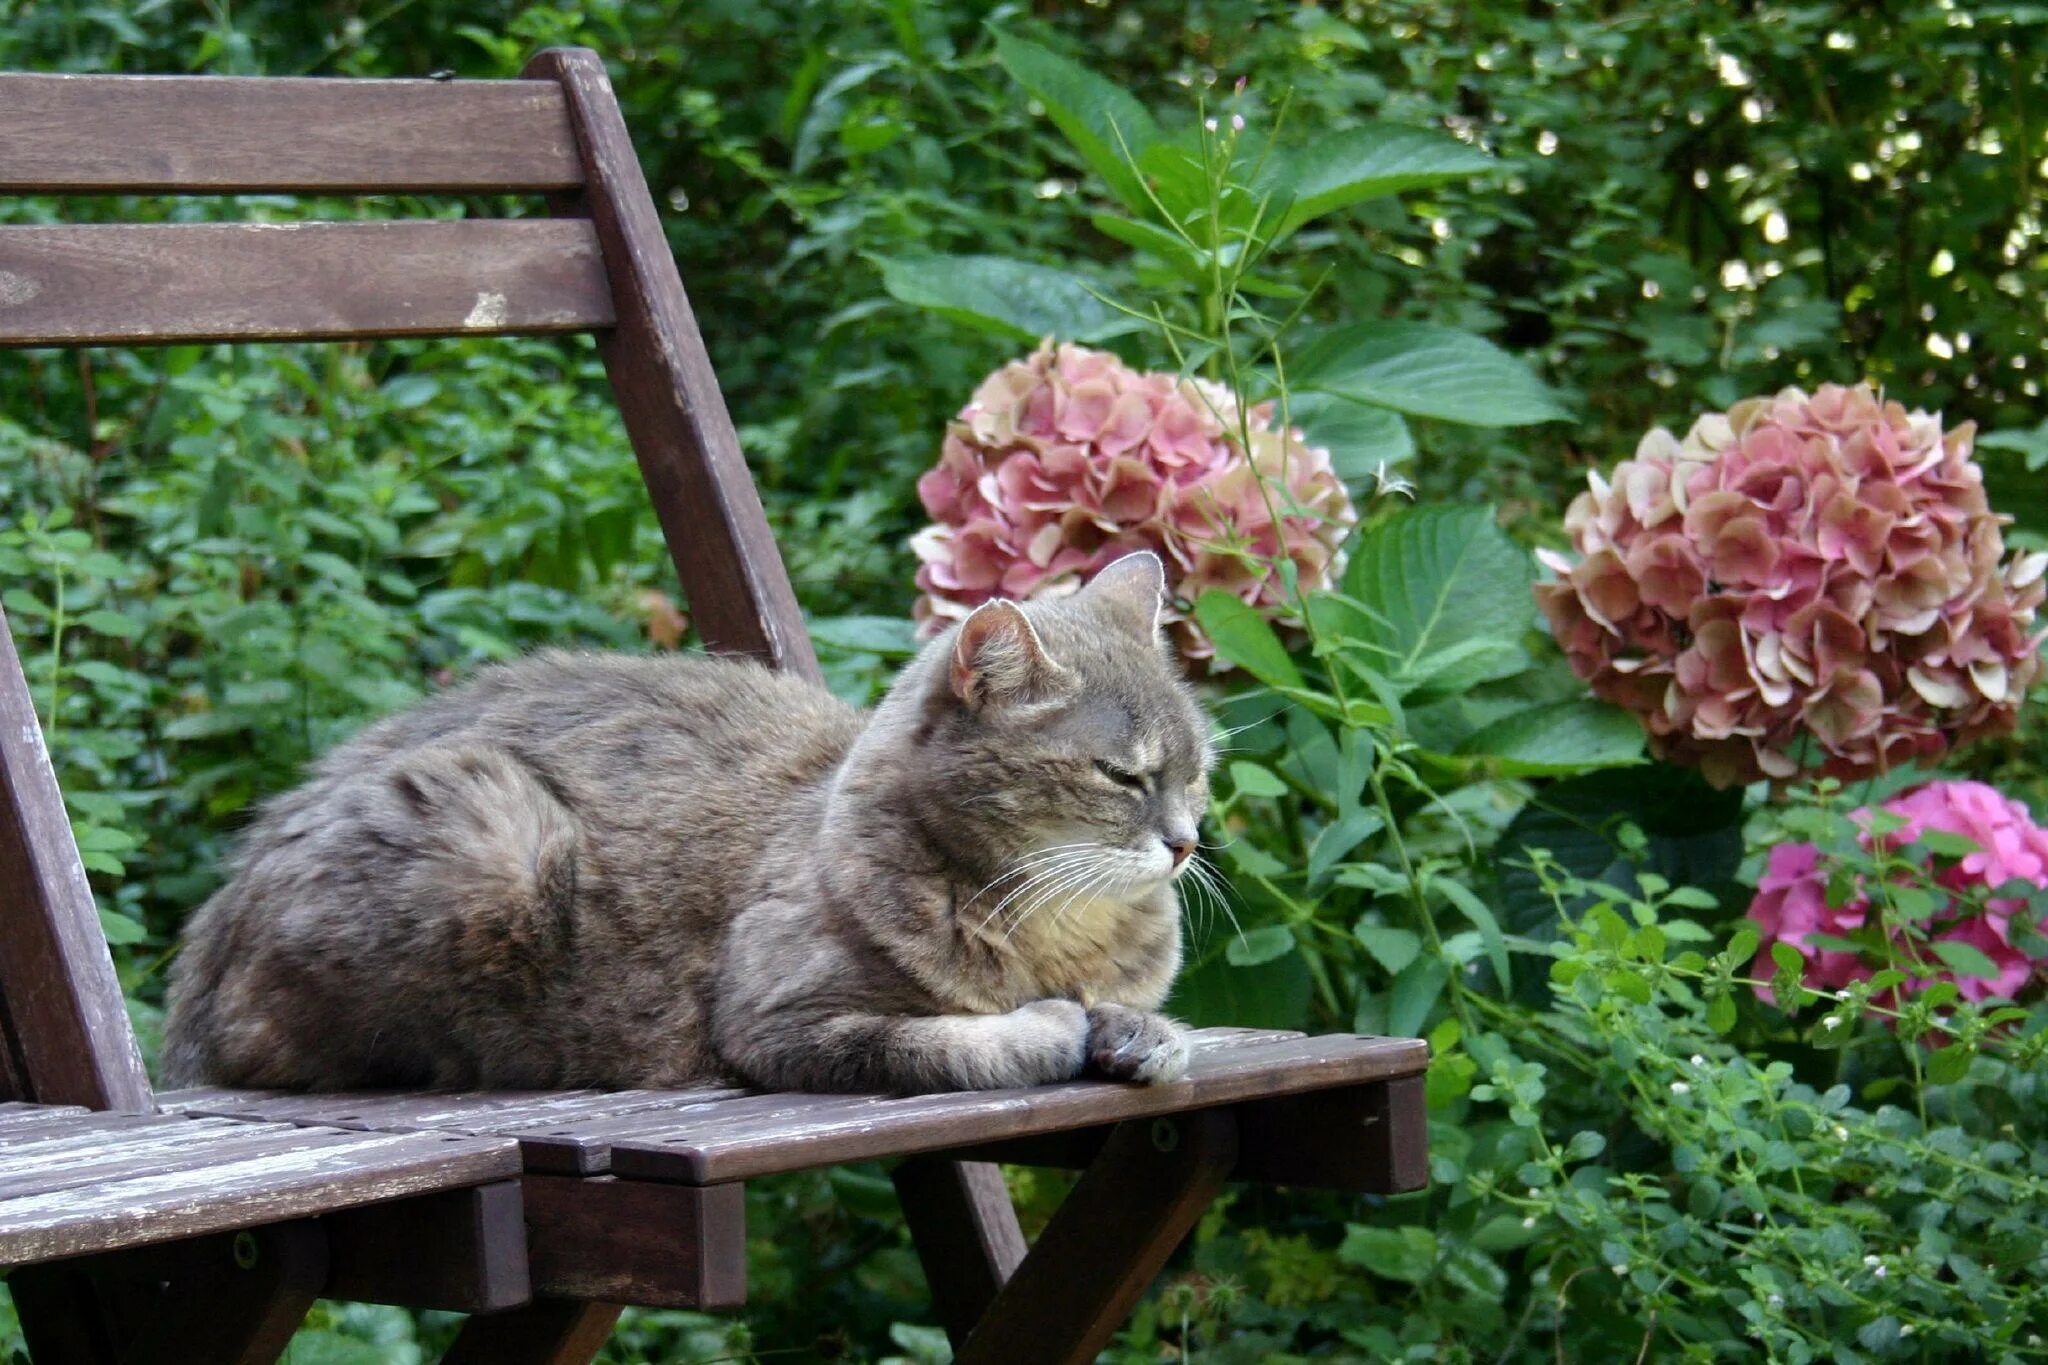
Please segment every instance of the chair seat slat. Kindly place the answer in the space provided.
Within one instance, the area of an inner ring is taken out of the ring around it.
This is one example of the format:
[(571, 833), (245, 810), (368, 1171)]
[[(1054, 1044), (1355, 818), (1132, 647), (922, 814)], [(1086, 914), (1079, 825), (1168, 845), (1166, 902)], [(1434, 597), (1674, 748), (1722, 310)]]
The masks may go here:
[(0, 73), (0, 190), (14, 193), (545, 192), (570, 190), (583, 183), (578, 153), (560, 86), (542, 82), (68, 75)]
[(610, 327), (614, 317), (602, 258), (589, 222), (577, 219), (431, 220), (281, 224), (132, 224), (0, 227), (0, 346), (128, 345), (204, 341), (558, 333)]
[(155, 1159), (84, 1185), (31, 1192), (0, 1200), (0, 1268), (280, 1221), (412, 1195), (506, 1179), (519, 1173), (518, 1149), (512, 1141), (425, 1133), (401, 1134), (344, 1133), (285, 1125), (231, 1124), (221, 1129), (221, 1148), (205, 1161), (169, 1158), (157, 1147)]

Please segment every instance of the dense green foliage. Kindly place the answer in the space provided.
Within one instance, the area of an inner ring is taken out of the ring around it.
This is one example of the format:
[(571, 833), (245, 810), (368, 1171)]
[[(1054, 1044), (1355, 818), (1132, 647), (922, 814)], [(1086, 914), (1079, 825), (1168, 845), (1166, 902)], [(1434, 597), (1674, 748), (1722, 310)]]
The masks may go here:
[[(1334, 592), (1305, 595), (1283, 633), (1215, 598), (1199, 614), (1239, 679), (1216, 697), (1231, 739), (1211, 827), (1232, 899), (1191, 913), (1192, 964), (1176, 1006), (1198, 1020), (1431, 1036), (1434, 1186), (1393, 1202), (1245, 1191), (1216, 1213), (1116, 1350), (1119, 1359), (2038, 1359), (2048, 1327), (2043, 1021), (1958, 1010), (1941, 1066), (1922, 1066), (1933, 1019), (1890, 1020), (1865, 995), (1846, 1028), (1757, 1000), (1736, 926), (1761, 849), (1790, 829), (1852, 858), (1833, 792), (1775, 803), (1632, 762), (1640, 737), (1584, 697), (1535, 627), (1529, 556), (1586, 470), (1626, 456), (1645, 428), (1787, 383), (1874, 377), (1908, 400), (1985, 426), (1995, 499), (2037, 543), (2047, 532), (2039, 112), (2048, 9), (2026, 4), (1286, 3), (918, 4), (905, 0), (603, 0), (589, 5), (0, 2), (0, 69), (505, 76), (547, 43), (586, 42), (606, 53), (778, 535), (837, 688), (866, 697), (907, 647), (915, 479), (977, 379), (1044, 330), (1096, 340), (1155, 367), (1187, 363), (1263, 398), (1298, 353), (1291, 394), (1370, 512)], [(219, 855), (247, 808), (364, 720), (488, 661), (546, 641), (668, 648), (683, 629), (673, 581), (591, 349), (551, 341), (17, 354), (0, 364), (0, 581), (146, 1046), (179, 918), (215, 884)], [(883, 1173), (859, 1168), (752, 1191), (752, 1306), (742, 1320), (635, 1314), (609, 1348), (614, 1360), (943, 1358)], [(506, 205), (259, 200), (0, 203), (0, 221), (507, 212)], [(337, 1306), (294, 1349), (301, 1363), (430, 1359), (448, 1320)], [(2042, 743), (2033, 727), (1959, 761), (2047, 811)], [(1437, 395), (1385, 383), (1387, 337), (1480, 363)], [(1426, 170), (1351, 193), (1397, 130), (1416, 129)], [(1245, 117), (1241, 159), (1181, 161), (1216, 114)], [(1384, 459), (1417, 484), (1419, 507), (1380, 493), (1369, 472)], [(1017, 1192), (1040, 1218), (1063, 1182), (1020, 1171)], [(1129, 163), (1180, 192), (1154, 203)]]

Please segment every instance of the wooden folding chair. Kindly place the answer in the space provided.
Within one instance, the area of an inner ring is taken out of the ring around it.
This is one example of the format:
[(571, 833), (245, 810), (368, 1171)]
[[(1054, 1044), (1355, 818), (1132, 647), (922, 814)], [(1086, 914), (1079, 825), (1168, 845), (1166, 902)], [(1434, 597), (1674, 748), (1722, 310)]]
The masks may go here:
[[(894, 1178), (936, 1302), (964, 1362), (1092, 1360), (1221, 1185), (1230, 1178), (1393, 1194), (1425, 1183), (1420, 1041), (1217, 1029), (1198, 1032), (1188, 1079), (1149, 1089), (1092, 1081), (1029, 1090), (915, 1097), (764, 1094), (721, 1085), (681, 1091), (307, 1095), (197, 1090), (152, 1097), (140, 1061), (12, 644), (0, 652), (0, 1085), (19, 1107), (0, 1111), (0, 1263), (31, 1266), (10, 1278), (38, 1360), (270, 1359), (315, 1292), (473, 1311), (450, 1361), (582, 1363), (598, 1350), (621, 1304), (725, 1308), (744, 1298), (743, 1181), (837, 1162), (903, 1157)], [(497, 220), (0, 227), (0, 345), (24, 346), (593, 332), (696, 623), (707, 645), (817, 677), (816, 662), (601, 62), (590, 51), (541, 53), (517, 82), (0, 75), (0, 189), (22, 194), (542, 194), (554, 217)], [(1072, 1165), (1084, 1174), (1035, 1247), (1027, 1250), (995, 1162)], [(12, 1125), (52, 1125), (10, 1164)], [(65, 1199), (50, 1199), (51, 1167), (68, 1171)], [(297, 1173), (275, 1186), (264, 1162)]]

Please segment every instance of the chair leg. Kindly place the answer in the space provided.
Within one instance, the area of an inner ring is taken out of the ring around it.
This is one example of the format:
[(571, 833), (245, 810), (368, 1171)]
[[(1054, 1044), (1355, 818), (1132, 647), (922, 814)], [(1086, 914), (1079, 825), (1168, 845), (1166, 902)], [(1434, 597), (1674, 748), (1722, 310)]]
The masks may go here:
[(33, 1360), (46, 1365), (272, 1365), (284, 1351), (327, 1278), (326, 1234), (315, 1222), (307, 1220), (15, 1271), (9, 1278)]
[(1025, 1257), (1028, 1249), (999, 1166), (989, 1162), (953, 1160), (942, 1157), (914, 1157), (899, 1165), (892, 1176), (917, 1252), (924, 1265), (935, 1309), (957, 1348), (962, 1342)]
[[(1225, 1109), (1119, 1124), (1034, 1245), (983, 1310), (955, 1354), (956, 1365), (1086, 1365), (1094, 1360), (1228, 1178), (1237, 1156), (1236, 1119)], [(927, 1258), (927, 1271), (937, 1285), (949, 1277)], [(958, 1248), (963, 1239), (957, 1235), (932, 1243), (934, 1247)]]
[(620, 1305), (582, 1300), (538, 1299), (520, 1308), (469, 1317), (440, 1365), (588, 1365), (607, 1340), (620, 1313)]

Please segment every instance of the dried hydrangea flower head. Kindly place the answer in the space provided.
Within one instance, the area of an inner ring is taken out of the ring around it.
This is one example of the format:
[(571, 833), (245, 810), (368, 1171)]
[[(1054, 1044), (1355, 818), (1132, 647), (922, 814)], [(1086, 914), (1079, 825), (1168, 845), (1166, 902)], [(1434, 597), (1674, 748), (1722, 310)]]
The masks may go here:
[(1969, 423), (1944, 432), (1939, 415), (1911, 411), (1864, 385), (1787, 390), (1700, 417), (1682, 442), (1660, 427), (1606, 480), (1595, 473), (1565, 518), (1578, 558), (1542, 553), (1558, 581), (1538, 586), (1538, 598), (1571, 663), (1598, 695), (1637, 713), (1658, 756), (1698, 766), (1719, 787), (1811, 771), (1847, 780), (1940, 754), (1955, 743), (2011, 728), (2017, 706), (2040, 670), (2037, 615), (2048, 553), (2005, 557), (2000, 518), (1988, 507)]
[[(1098, 569), (1132, 550), (1153, 549), (1167, 565), (1170, 594), (1183, 604), (1218, 588), (1264, 610), (1278, 609), (1287, 595), (1275, 565), (1292, 560), (1304, 588), (1326, 584), (1356, 514), (1326, 450), (1308, 445), (1299, 430), (1279, 430), (1270, 404), (1250, 410), (1248, 450), (1233, 395), (1217, 385), (1168, 373), (1135, 371), (1110, 353), (1047, 342), (1027, 358), (1005, 365), (985, 380), (946, 431), (939, 463), (919, 480), (918, 493), (934, 524), (913, 538), (921, 596), (914, 613), (929, 634), (993, 597), (1020, 599), (1072, 592)], [(1169, 625), (1185, 657), (1204, 660), (1214, 653), (1193, 622), (1175, 609)]]
[[(1889, 849), (1907, 848), (1930, 829), (1964, 837), (1977, 849), (1929, 868), (1932, 882), (1952, 893), (1989, 892), (2020, 882), (2048, 888), (2048, 831), (2035, 824), (2025, 807), (1981, 782), (1935, 780), (1885, 802), (1882, 809), (1905, 823), (1882, 836)], [(1769, 951), (1775, 942), (1790, 943), (1804, 959), (1803, 985), (1830, 993), (1870, 977), (1887, 962), (1883, 953), (1850, 951), (1815, 939), (1847, 940), (1875, 922), (1870, 894), (1861, 886), (1837, 904), (1829, 903), (1829, 865), (1818, 846), (1804, 843), (1782, 843), (1774, 846), (1748, 915), (1762, 938), (1751, 974), (1767, 978), (1775, 971)], [(2030, 957), (2015, 940), (2014, 918), (2024, 913), (2025, 902), (2015, 897), (1987, 897), (1982, 914), (1966, 908), (1960, 898), (1939, 909), (1924, 926), (1930, 942), (1918, 951), (1922, 969), (1909, 971), (1900, 992), (1914, 995), (1936, 981), (1953, 981), (1964, 999), (2016, 998), (2045, 964)], [(1980, 951), (1991, 963), (1992, 975), (1960, 974), (1939, 964), (1938, 944), (1957, 942)], [(1888, 934), (1890, 952), (1909, 966), (1916, 950), (1898, 934)], [(1851, 818), (1865, 829), (1860, 842), (1872, 848), (1871, 810), (1865, 807)]]

